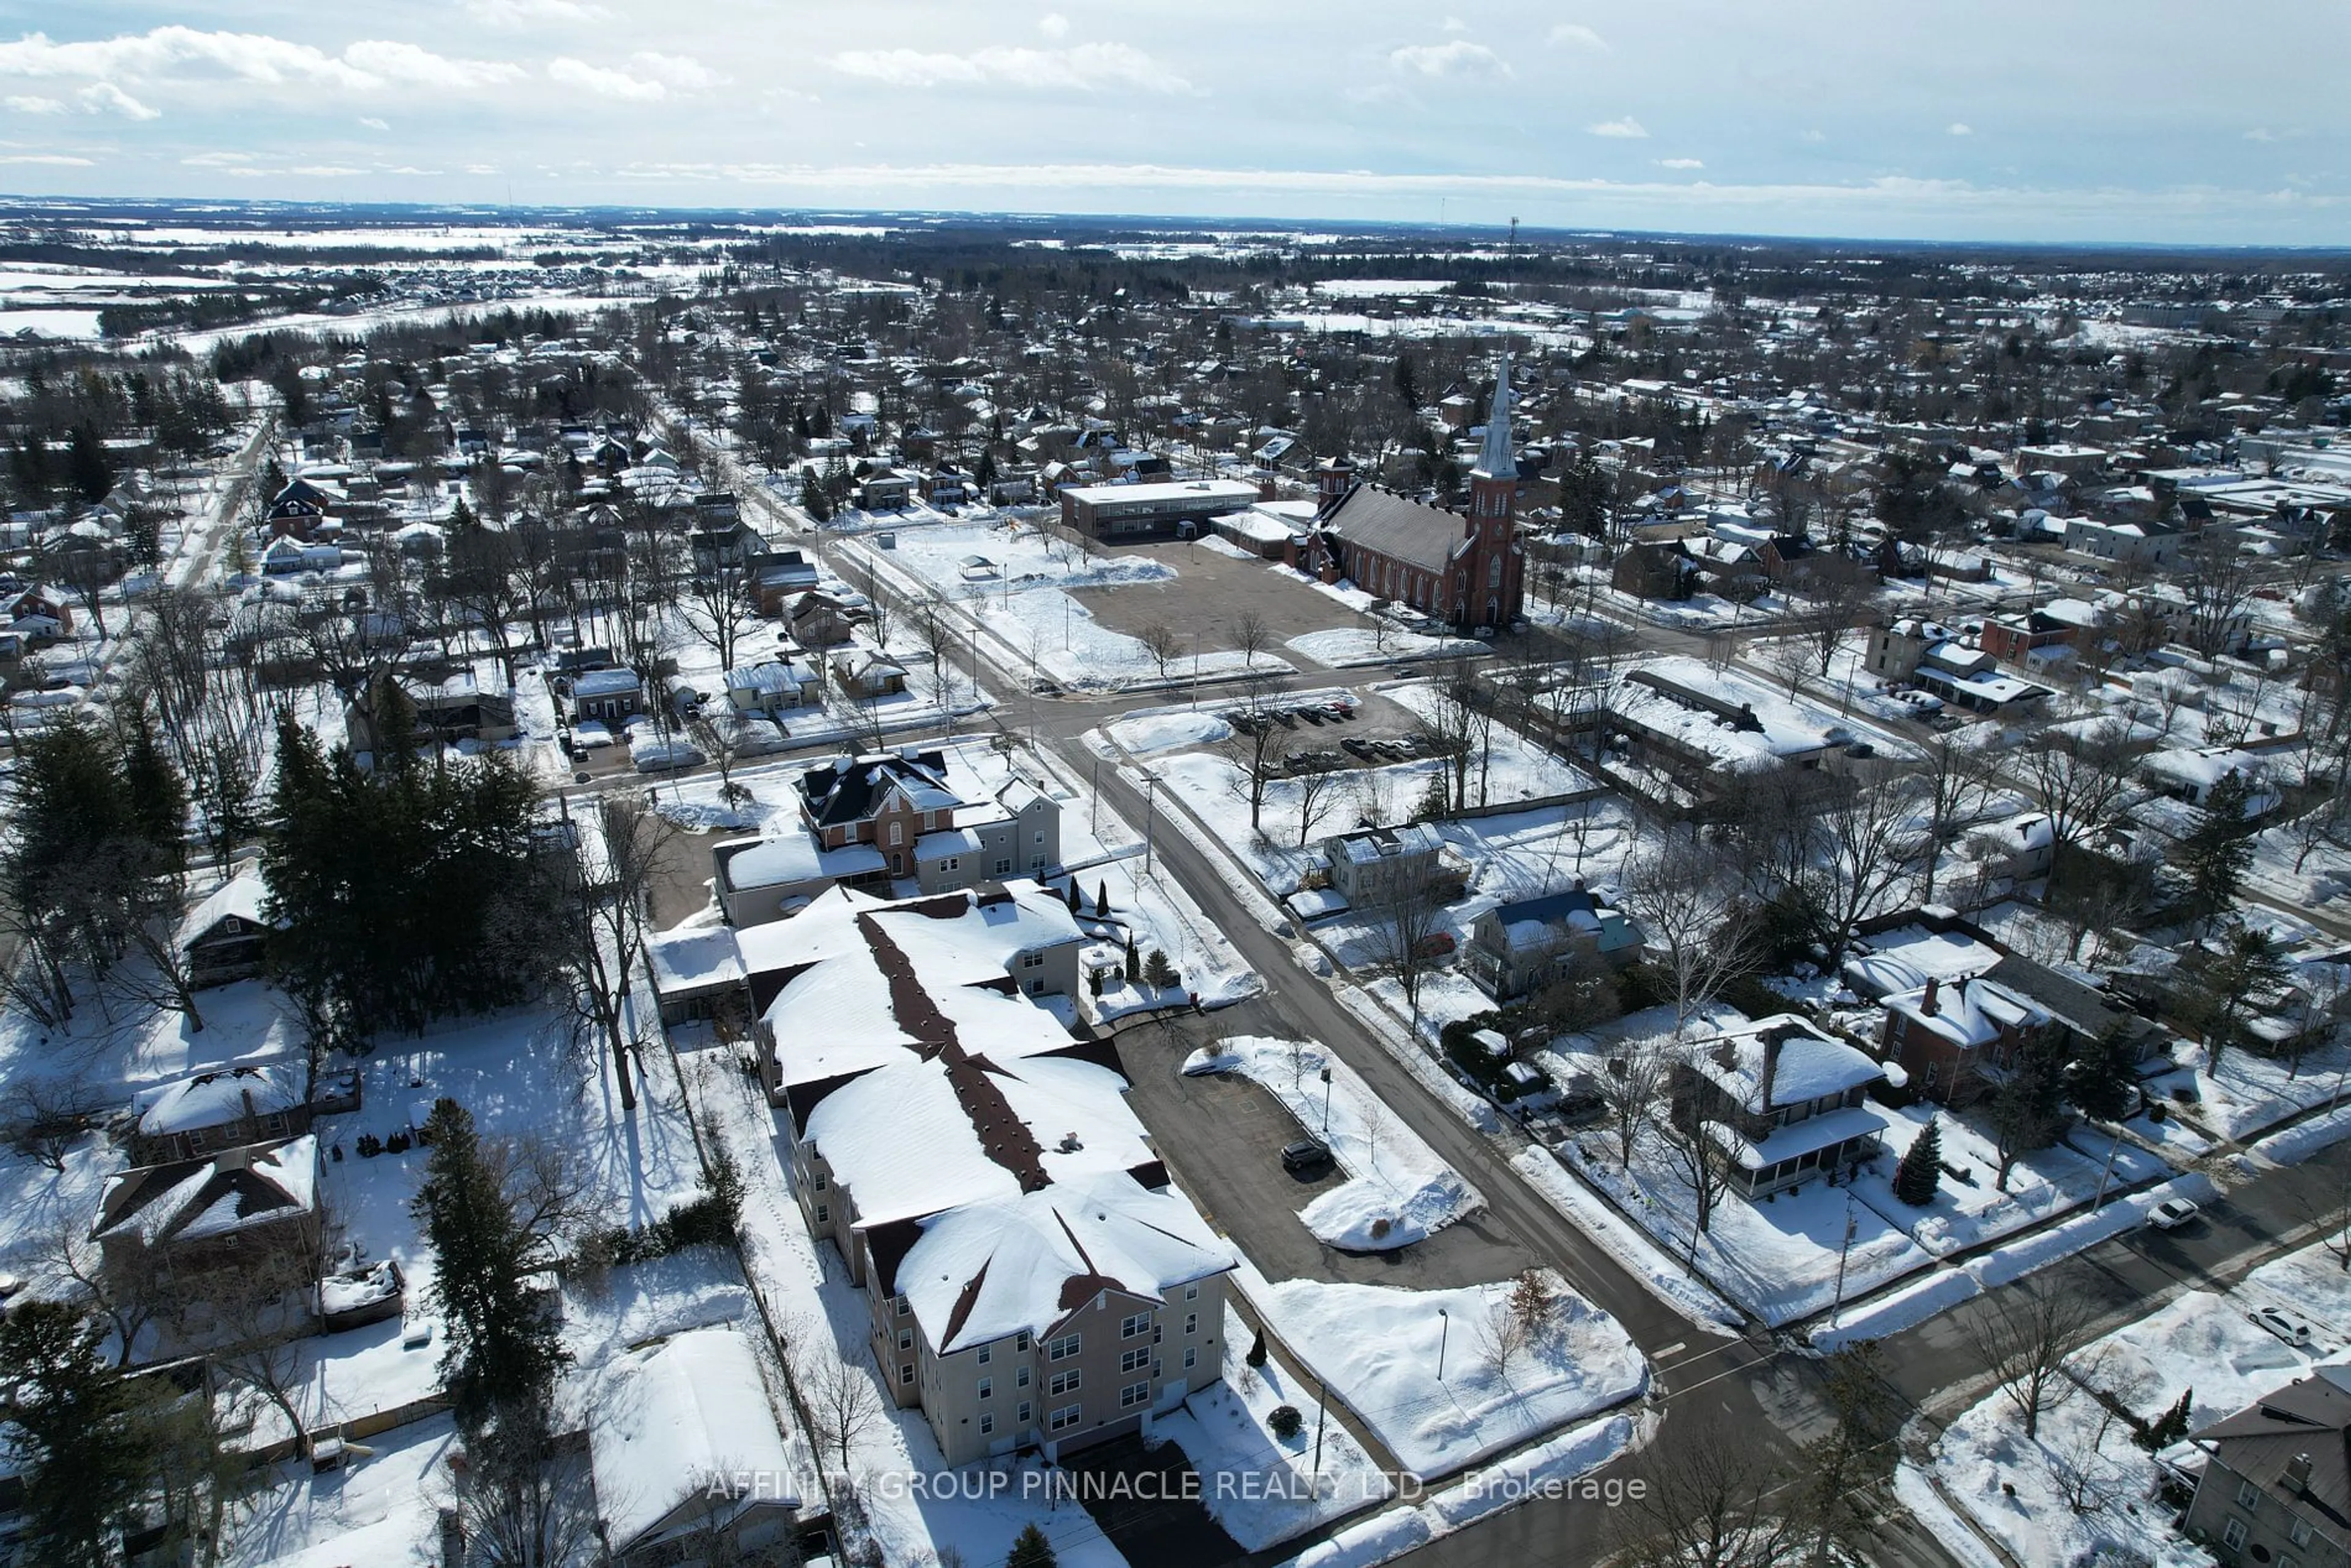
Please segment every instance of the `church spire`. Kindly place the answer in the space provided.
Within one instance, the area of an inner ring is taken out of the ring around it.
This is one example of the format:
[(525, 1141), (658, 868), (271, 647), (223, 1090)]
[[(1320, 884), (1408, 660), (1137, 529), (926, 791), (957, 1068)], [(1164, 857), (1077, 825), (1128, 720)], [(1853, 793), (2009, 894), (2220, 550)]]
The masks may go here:
[(1481, 455), (1475, 473), (1489, 477), (1516, 480), (1517, 471), (1510, 422), (1510, 355), (1505, 350), (1499, 359), (1491, 406), (1486, 426)]

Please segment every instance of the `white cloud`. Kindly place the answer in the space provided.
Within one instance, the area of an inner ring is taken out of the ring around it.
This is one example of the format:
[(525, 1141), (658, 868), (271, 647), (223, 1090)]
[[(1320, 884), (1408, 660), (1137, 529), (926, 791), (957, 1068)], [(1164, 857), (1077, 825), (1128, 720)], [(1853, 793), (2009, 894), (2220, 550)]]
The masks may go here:
[(198, 30), (174, 25), (101, 40), (57, 42), (37, 32), (0, 46), (0, 76), (42, 78), (81, 78), (99, 84), (183, 85), (222, 79), (275, 87), (313, 85), (351, 91), (373, 91), (396, 87), (472, 89), (517, 79), (522, 68), (507, 62), (451, 58), (406, 42), (361, 39), (337, 55), (266, 35)]
[(663, 82), (632, 77), (622, 71), (593, 66), (574, 57), (562, 57), (550, 61), (546, 72), (552, 80), (601, 96), (632, 101), (652, 101), (666, 98), (668, 89)]
[(160, 112), (130, 95), (111, 82), (99, 82), (81, 89), (75, 95), (77, 102), (85, 113), (113, 113), (135, 120), (152, 120), (161, 117)]
[(1066, 16), (1059, 13), (1050, 13), (1040, 18), (1038, 25), (1039, 30), (1045, 37), (1057, 40), (1066, 36), (1071, 26)]
[(185, 156), (180, 162), (184, 165), (197, 167), (228, 167), (254, 162), (254, 155), (246, 152), (229, 151), (217, 151)]
[(464, 0), (465, 8), (479, 25), (497, 30), (514, 32), (541, 27), (577, 26), (604, 19), (608, 14), (601, 6), (571, 0)]
[(82, 157), (60, 154), (12, 154), (0, 157), (0, 164), (17, 165), (41, 165), (68, 167), (93, 167), (93, 160)]
[(65, 112), (67, 106), (57, 99), (40, 96), (12, 95), (0, 99), (0, 103), (9, 110), (20, 113), (45, 115), (52, 115)]
[(1590, 26), (1571, 23), (1554, 25), (1549, 31), (1547, 42), (1553, 47), (1573, 47), (1605, 52), (1610, 48), (1604, 38)]
[(925, 89), (946, 85), (987, 87), (1034, 91), (1133, 89), (1170, 94), (1191, 92), (1190, 84), (1145, 53), (1123, 44), (1084, 44), (1063, 49), (1043, 50), (992, 45), (967, 56), (903, 49), (849, 51), (831, 57), (826, 63), (841, 73), (902, 88)]
[(1621, 119), (1596, 123), (1587, 127), (1588, 134), (1609, 139), (1646, 139), (1650, 134), (1635, 119), (1627, 116)]
[(391, 127), (385, 120), (375, 117), (360, 117), (357, 121), (362, 127), (381, 132), (390, 132)]
[(710, 69), (691, 57), (650, 51), (641, 51), (632, 56), (632, 62), (649, 76), (668, 87), (685, 91), (703, 90), (726, 83), (730, 78)]
[(498, 174), (499, 171), (496, 166), (484, 163), (472, 163), (465, 166), (464, 172), (471, 175), (483, 176)]
[(1391, 69), (1432, 78), (1484, 75), (1510, 76), (1510, 67), (1489, 47), (1456, 38), (1444, 44), (1407, 46), (1393, 50), (1389, 57)]
[(1974, 134), (1972, 127), (1964, 122), (1953, 121), (1947, 128), (1947, 134), (1955, 137), (1967, 137)]
[[(2254, 128), (2244, 132), (2244, 140), (2258, 142), (2272, 142), (2277, 140), (2275, 133), (2266, 128)], [(15, 100), (11, 100), (12, 106)]]
[(1816, 129), (1810, 129), (1802, 133), (1800, 140), (1808, 144), (1817, 144), (1824, 142), (1827, 139), (1823, 132)]
[(1705, 167), (1702, 161), (1695, 158), (1679, 157), (1656, 160), (1660, 167), (1676, 170), (1699, 170)]

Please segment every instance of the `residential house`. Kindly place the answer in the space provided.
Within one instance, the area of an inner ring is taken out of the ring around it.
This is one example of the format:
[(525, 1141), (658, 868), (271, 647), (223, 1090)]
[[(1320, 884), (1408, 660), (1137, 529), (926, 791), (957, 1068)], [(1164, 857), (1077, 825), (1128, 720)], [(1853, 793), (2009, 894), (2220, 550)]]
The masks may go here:
[(1612, 584), (1617, 591), (1647, 600), (1676, 601), (1689, 597), (1696, 574), (1687, 551), (1678, 540), (1635, 542), (1619, 552), (1612, 571)]
[(771, 617), (780, 614), (786, 605), (816, 589), (819, 580), (818, 569), (795, 549), (753, 554), (747, 560), (753, 599), (761, 616)]
[(895, 751), (838, 757), (804, 773), (799, 783), (803, 819), (824, 850), (861, 843), (875, 846), (886, 855), (889, 877), (911, 875), (913, 846), (923, 835), (953, 828), (956, 812), (967, 803), (948, 785), (944, 753), (907, 747)]
[(249, 868), (239, 872), (207, 896), (182, 923), (174, 941), (192, 988), (205, 988), (258, 976), (264, 967), (268, 936), (274, 927), (266, 912), (268, 890), (260, 873)]
[(726, 673), (725, 679), (728, 705), (737, 714), (768, 715), (797, 708), (818, 698), (822, 679), (817, 668), (789, 655), (739, 666)]
[(1392, 897), (1400, 889), (1429, 889), (1443, 881), (1458, 888), (1463, 878), (1446, 864), (1442, 837), (1427, 823), (1410, 823), (1394, 827), (1372, 828), (1326, 838), (1320, 843), (1329, 885), (1352, 905), (1374, 907)]
[(1883, 1056), (1900, 1064), (1914, 1092), (1938, 1103), (1962, 1107), (1982, 1093), (1995, 1076), (2013, 1061), (2028, 1042), (2059, 1027), (2049, 1013), (1991, 977), (1999, 973), (1997, 965), (1990, 973), (1945, 983), (1937, 976), (1915, 990), (1889, 994), (1881, 999), (1886, 1016), (1881, 1041)]
[(871, 843), (853, 842), (839, 848), (823, 849), (810, 831), (797, 827), (762, 838), (728, 841), (713, 846), (714, 890), (728, 925), (742, 926), (785, 918), (837, 883), (888, 890), (891, 880), (883, 854)]
[(1646, 937), (1638, 925), (1623, 913), (1605, 904), (1587, 890), (1579, 888), (1536, 898), (1497, 904), (1476, 917), (1461, 960), (1466, 972), (1499, 1002), (1535, 992), (1562, 976), (1579, 956), (1619, 967), (1638, 958)]
[(68, 597), (62, 591), (37, 585), (19, 591), (8, 602), (7, 614), (11, 631), (24, 640), (27, 647), (38, 647), (71, 632), (75, 618)]
[(1850, 737), (1833, 740), (1834, 716), (1765, 684), (1684, 654), (1647, 659), (1612, 682), (1605, 694), (1604, 717), (1612, 748), (1604, 766), (1613, 779), (1669, 810), (1702, 814), (1735, 799), (1751, 775), (1772, 768), (1817, 772), (1822, 794), (1844, 787), (1842, 777), (1824, 766)]
[(891, 657), (874, 649), (854, 645), (833, 652), (828, 658), (828, 665), (836, 687), (851, 698), (864, 700), (906, 692), (906, 670)]
[(2065, 547), (2070, 550), (2110, 561), (2137, 566), (2168, 565), (2177, 555), (2186, 537), (2179, 529), (2157, 521), (2126, 521), (2108, 522), (2084, 516), (2066, 519)]
[(793, 640), (802, 647), (813, 649), (833, 646), (848, 642), (854, 627), (867, 618), (863, 610), (835, 595), (817, 591), (799, 594), (789, 601), (784, 615)]
[(2351, 1560), (2351, 1367), (2322, 1365), (2192, 1436), (2208, 1458), (2180, 1525), (2187, 1535), (2214, 1551), (2230, 1568), (2256, 1563), (2268, 1568), (2336, 1568)]
[(465, 740), (493, 744), (512, 738), (517, 732), (513, 698), (507, 691), (486, 688), (478, 673), (469, 668), (458, 670), (435, 682), (414, 674), (380, 674), (365, 693), (345, 708), (346, 736), (354, 751), (375, 752), (381, 740), (374, 705), (382, 682), (395, 679), (413, 709), (417, 740), (448, 745)]
[(867, 512), (900, 510), (909, 507), (914, 499), (917, 481), (915, 476), (885, 468), (868, 476), (860, 482), (858, 491), (858, 506)]
[(319, 1152), (317, 1136), (308, 1134), (278, 1143), (240, 1145), (184, 1160), (132, 1167), (107, 1179), (89, 1235), (99, 1246), (101, 1266), (110, 1271), (134, 1275), (156, 1269), (184, 1276), (231, 1270), (249, 1278), (288, 1281), (315, 1279), (319, 1260), (321, 1218), (318, 1201)]
[(1886, 1077), (1882, 1067), (1858, 1049), (1828, 1036), (1794, 1014), (1780, 1014), (1753, 1021), (1698, 1045), (1676, 1071), (1671, 1113), (1681, 1126), (1702, 1128), (1733, 1191), (1752, 1200), (1823, 1175), (1834, 1180), (1881, 1154), (1886, 1120), (1865, 1103), (1868, 1091)]
[(284, 1066), (263, 1064), (221, 1069), (145, 1092), (138, 1098), (138, 1119), (131, 1142), (132, 1158), (143, 1166), (190, 1160), (237, 1146), (279, 1141), (308, 1132), (312, 1113), (290, 1071)]
[(914, 867), (918, 885), (924, 893), (949, 892), (1014, 875), (1040, 877), (1060, 863), (1059, 802), (1029, 781), (1015, 778), (998, 789), (990, 800), (956, 807), (950, 826), (924, 834), (914, 841)]
[(571, 678), (569, 697), (574, 722), (594, 721), (608, 724), (622, 722), (643, 710), (643, 693), (637, 673), (623, 667), (587, 670)]
[(770, 1398), (758, 1355), (740, 1327), (723, 1323), (674, 1333), (614, 1356), (599, 1373), (587, 1431), (590, 1463), (595, 1479), (600, 1542), (616, 1568), (664, 1568), (723, 1550), (728, 1562), (768, 1561), (763, 1552), (789, 1548), (804, 1493), (816, 1491), (804, 1447), (784, 1440), (788, 1417)]

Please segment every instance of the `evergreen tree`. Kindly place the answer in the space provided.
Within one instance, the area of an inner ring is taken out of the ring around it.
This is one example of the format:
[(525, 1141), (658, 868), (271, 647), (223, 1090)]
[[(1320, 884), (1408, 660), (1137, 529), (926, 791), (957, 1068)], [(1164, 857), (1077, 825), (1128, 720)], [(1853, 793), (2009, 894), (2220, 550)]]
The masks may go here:
[(1006, 1558), (1006, 1568), (1057, 1568), (1057, 1558), (1050, 1541), (1038, 1524), (1032, 1521), (1024, 1526)]
[(1124, 977), (1127, 984), (1134, 985), (1140, 982), (1142, 973), (1139, 955), (1134, 935), (1130, 930), (1126, 937), (1124, 951)]
[(2173, 1405), (2143, 1429), (2136, 1437), (2139, 1445), (2150, 1452), (2158, 1452), (2184, 1439), (2188, 1434), (2192, 1414), (2193, 1387), (2184, 1389)]
[(1907, 1205), (1924, 1207), (1933, 1203), (1940, 1180), (1940, 1144), (1938, 1122), (1931, 1116), (1923, 1129), (1914, 1138), (1899, 1162), (1892, 1183), (1896, 1198)]
[(2126, 1019), (2116, 1022), (2066, 1067), (2065, 1097), (2085, 1115), (2100, 1121), (2116, 1122), (2131, 1115), (2140, 1100), (2137, 1051)]
[(153, 849), (157, 863), (175, 878), (184, 872), (186, 858), (187, 791), (181, 779), (158, 743), (143, 716), (136, 721), (122, 751), (122, 769), (131, 828), (141, 841)]
[(1097, 881), (1098, 884), (1094, 905), (1094, 913), (1097, 918), (1107, 918), (1112, 912), (1107, 889), (1106, 879)]
[(0, 1317), (0, 1364), (10, 1380), (0, 1410), (6, 1419), (6, 1450), (22, 1473), (26, 1568), (81, 1568), (115, 1560), (110, 1547), (148, 1481), (151, 1442), (132, 1390), (103, 1353), (103, 1331), (66, 1302), (27, 1299)]
[(1082, 899), (1077, 884), (1073, 877), (1065, 891), (1065, 902), (1071, 913), (1074, 915), (1082, 913)]
[(1170, 989), (1179, 984), (1180, 977), (1163, 949), (1155, 947), (1150, 953), (1144, 965), (1144, 977), (1146, 983), (1158, 989)]
[(501, 1180), (501, 1170), (480, 1144), (470, 1112), (446, 1098), (437, 1101), (423, 1130), (430, 1154), (412, 1209), (436, 1255), (433, 1296), (445, 1321), (447, 1340), (440, 1368), (461, 1424), (473, 1432), (507, 1412), (538, 1409), (565, 1358), (552, 1313), (526, 1281), (541, 1261), (538, 1239), (518, 1214)]
[(103, 499), (114, 486), (114, 471), (101, 438), (95, 427), (86, 423), (77, 426), (71, 434), (67, 461), (67, 480), (76, 497), (84, 501), (94, 503)]
[(2207, 919), (2228, 912), (2254, 855), (2246, 815), (2254, 800), (2254, 791), (2240, 772), (2232, 769), (2209, 789), (2201, 820), (2179, 844), (2179, 862), (2189, 880), (2197, 911)]

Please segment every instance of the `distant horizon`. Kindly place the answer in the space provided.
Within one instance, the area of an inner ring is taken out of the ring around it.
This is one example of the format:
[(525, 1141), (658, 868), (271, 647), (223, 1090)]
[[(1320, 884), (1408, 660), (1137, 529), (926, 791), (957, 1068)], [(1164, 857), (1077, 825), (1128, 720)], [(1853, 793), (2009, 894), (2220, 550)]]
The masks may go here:
[[(568, 218), (591, 224), (620, 216), (694, 221), (801, 223), (813, 229), (831, 222), (904, 228), (953, 225), (1048, 227), (1060, 225), (1175, 232), (1293, 233), (1307, 237), (1322, 229), (1346, 235), (1507, 237), (1510, 221), (1235, 213), (773, 204), (756, 203), (545, 202), (259, 196), (229, 193), (174, 194), (0, 193), (0, 221), (73, 209), (219, 210), (230, 214), (381, 214), (383, 222), (400, 222), (400, 214), (437, 214), (495, 225)], [(1521, 223), (1515, 230), (1522, 242), (1620, 241), (1687, 245), (1824, 246), (1854, 250), (2132, 253), (2160, 256), (2351, 257), (2351, 241), (2306, 243), (1989, 236), (1944, 238), (1823, 232), (1707, 230)]]
[(0, 0), (0, 172), (48, 198), (131, 189), (183, 200), (240, 185), (286, 200), (564, 206), (680, 204), (1033, 213), (1492, 225), (1516, 216), (1533, 228), (1949, 244), (2351, 248), (2351, 110), (2337, 78), (2351, 45), (2351, 8), (2320, 0), (2268, 0), (2254, 23), (2220, 17), (2198, 0), (2143, 0), (2131, 7), (1966, 0), (1928, 16), (1864, 0), (1817, 0), (1798, 11), (1728, 0), (1588, 10), (1547, 0), (1469, 0), (1451, 14), (1385, 0), (1264, 5), (1243, 0), (1141, 0), (1115, 8), (1054, 10), (1050, 0), (901, 0), (883, 10), (753, 0), (385, 0), (359, 13), (268, 0), (207, 5)]

